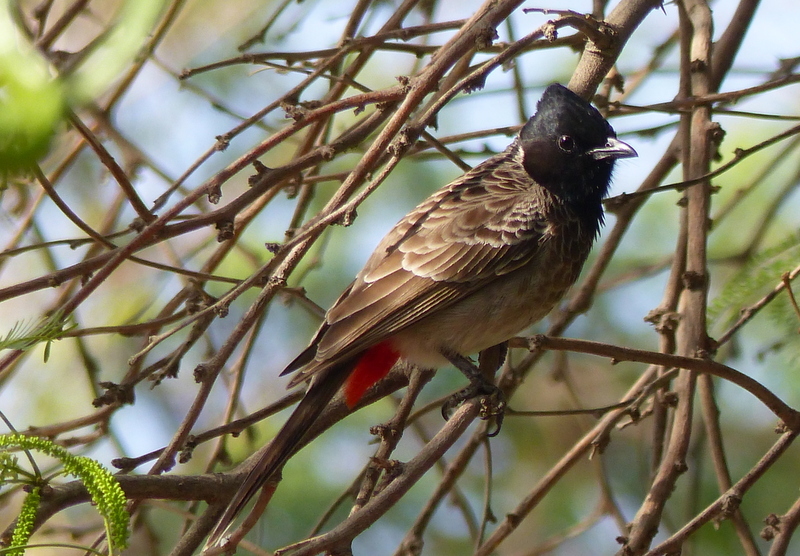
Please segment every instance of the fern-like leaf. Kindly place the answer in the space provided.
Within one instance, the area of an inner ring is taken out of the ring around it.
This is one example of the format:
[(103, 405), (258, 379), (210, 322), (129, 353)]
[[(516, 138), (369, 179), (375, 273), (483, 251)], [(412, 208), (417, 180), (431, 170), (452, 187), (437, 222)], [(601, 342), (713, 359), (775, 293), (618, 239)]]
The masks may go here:
[[(756, 256), (727, 282), (719, 294), (709, 307), (709, 320), (719, 326), (729, 324), (740, 316), (741, 311), (751, 306), (770, 292), (779, 284), (786, 273), (797, 267), (800, 256), (800, 232), (795, 232), (780, 243), (766, 250)], [(763, 309), (763, 314), (774, 324), (774, 331), (780, 336), (774, 345), (796, 351), (800, 348), (800, 343), (790, 340), (796, 337), (800, 321), (786, 293), (782, 292)]]
[(0, 448), (16, 447), (26, 450), (38, 451), (57, 459), (62, 463), (65, 472), (80, 479), (84, 484), (104, 521), (111, 552), (127, 547), (130, 517), (126, 508), (127, 501), (121, 488), (112, 473), (96, 461), (84, 456), (75, 456), (62, 447), (47, 439), (17, 434), (0, 435)]
[(25, 551), (24, 547), (27, 545), (34, 528), (36, 515), (40, 500), (40, 487), (34, 487), (27, 495), (24, 500), (13, 532), (10, 544), (10, 550), (6, 553), (11, 556), (22, 556)]
[(69, 319), (65, 317), (60, 310), (48, 316), (43, 317), (33, 324), (17, 321), (5, 336), (0, 338), (0, 350), (5, 349), (26, 350), (42, 342), (46, 342), (45, 357), (46, 363), (49, 353), (50, 342), (63, 338), (64, 333), (77, 326), (73, 323), (69, 323)]

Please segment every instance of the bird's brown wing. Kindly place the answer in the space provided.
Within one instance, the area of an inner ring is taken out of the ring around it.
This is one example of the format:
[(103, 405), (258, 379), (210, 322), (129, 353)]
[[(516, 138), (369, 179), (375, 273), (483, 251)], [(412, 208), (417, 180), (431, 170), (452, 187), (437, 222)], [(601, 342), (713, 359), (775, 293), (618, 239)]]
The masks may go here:
[[(351, 287), (327, 313), (325, 322), (299, 363), (317, 361), (319, 365), (310, 365), (291, 384), (300, 382), (323, 366), (353, 355), (412, 324), (423, 317), (457, 302), (496, 278), (521, 267), (533, 259), (551, 234), (549, 219), (544, 207), (554, 203), (543, 203), (548, 192), (534, 183), (518, 162), (514, 161), (510, 149), (478, 166), (432, 196), (405, 217), (380, 243)], [(301, 364), (292, 364), (287, 371), (299, 368)]]

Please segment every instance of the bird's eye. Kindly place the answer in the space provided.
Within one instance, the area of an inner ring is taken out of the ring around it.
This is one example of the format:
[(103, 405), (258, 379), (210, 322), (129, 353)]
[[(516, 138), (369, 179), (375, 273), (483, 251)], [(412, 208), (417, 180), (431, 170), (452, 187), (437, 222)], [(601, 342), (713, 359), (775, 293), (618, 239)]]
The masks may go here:
[(570, 153), (574, 151), (576, 146), (574, 140), (571, 136), (565, 135), (561, 135), (558, 139), (557, 143), (560, 149), (565, 152)]

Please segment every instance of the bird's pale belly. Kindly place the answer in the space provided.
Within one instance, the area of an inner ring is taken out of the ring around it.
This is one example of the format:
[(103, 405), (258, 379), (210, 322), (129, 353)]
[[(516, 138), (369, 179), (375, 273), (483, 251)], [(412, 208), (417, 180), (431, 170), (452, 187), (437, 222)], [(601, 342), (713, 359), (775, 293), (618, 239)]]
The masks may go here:
[(400, 352), (405, 360), (423, 367), (437, 368), (449, 364), (441, 354), (442, 349), (465, 355), (473, 354), (509, 339), (548, 314), (576, 278), (581, 266), (569, 265), (550, 266), (546, 274), (539, 270), (521, 269), (495, 282), (489, 287), (478, 291), (454, 305), (427, 317), (393, 336), (392, 343)]

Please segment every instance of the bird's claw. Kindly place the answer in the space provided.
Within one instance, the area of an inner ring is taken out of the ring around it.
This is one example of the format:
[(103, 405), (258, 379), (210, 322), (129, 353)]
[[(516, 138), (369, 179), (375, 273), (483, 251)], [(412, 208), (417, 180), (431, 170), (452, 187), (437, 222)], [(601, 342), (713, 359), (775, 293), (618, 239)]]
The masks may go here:
[(484, 420), (494, 418), (496, 425), (495, 429), (486, 435), (492, 437), (496, 436), (500, 431), (503, 421), (506, 404), (505, 397), (502, 391), (495, 385), (486, 381), (475, 381), (468, 386), (457, 392), (448, 398), (442, 406), (442, 415), (445, 420), (448, 420), (452, 412), (463, 403), (468, 400), (479, 397), (480, 401), (479, 417)]

